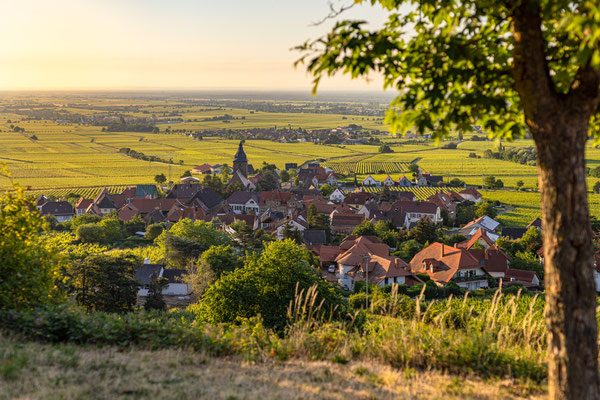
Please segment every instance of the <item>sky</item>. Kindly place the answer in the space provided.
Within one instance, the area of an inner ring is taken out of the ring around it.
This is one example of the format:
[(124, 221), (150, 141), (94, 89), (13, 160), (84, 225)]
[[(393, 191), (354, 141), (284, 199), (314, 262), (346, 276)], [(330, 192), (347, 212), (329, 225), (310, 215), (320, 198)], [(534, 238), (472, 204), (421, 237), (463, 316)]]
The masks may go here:
[[(170, 89), (236, 88), (257, 89), (311, 89), (311, 80), (302, 67), (294, 68), (293, 63), (300, 53), (289, 50), (307, 40), (319, 37), (330, 29), (334, 20), (312, 27), (313, 22), (320, 20), (330, 12), (327, 0), (44, 0), (6, 1), (2, 8), (3, 19), (0, 28), (0, 89)], [(381, 80), (374, 77), (370, 83), (337, 77), (323, 81), (320, 87), (324, 89), (381, 90)], [(367, 20), (372, 27), (378, 27), (387, 15), (379, 8), (360, 5), (347, 11), (339, 18)], [(352, 0), (332, 0), (335, 6), (347, 4)]]

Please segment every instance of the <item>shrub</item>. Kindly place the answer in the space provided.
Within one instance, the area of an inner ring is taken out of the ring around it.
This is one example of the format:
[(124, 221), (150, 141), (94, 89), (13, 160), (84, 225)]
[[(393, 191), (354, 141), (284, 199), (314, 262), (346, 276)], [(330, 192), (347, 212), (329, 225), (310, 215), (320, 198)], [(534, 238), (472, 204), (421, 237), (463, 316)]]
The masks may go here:
[(310, 263), (311, 258), (309, 252), (288, 239), (269, 243), (259, 257), (249, 257), (246, 261), (245, 266), (229, 273), (225, 273), (206, 291), (198, 304), (190, 307), (200, 318), (213, 323), (234, 322), (244, 318), (250, 318), (260, 314), (264, 320), (265, 326), (281, 331), (287, 324), (287, 311), (297, 291), (307, 291), (311, 286), (316, 285), (317, 303), (323, 302), (323, 311), (330, 312), (336, 308), (335, 314), (339, 314), (343, 305), (341, 297), (337, 294), (331, 285), (321, 279)]
[(95, 224), (94, 223), (79, 225), (76, 231), (76, 236), (79, 241), (83, 243), (105, 243), (105, 237), (102, 228)]

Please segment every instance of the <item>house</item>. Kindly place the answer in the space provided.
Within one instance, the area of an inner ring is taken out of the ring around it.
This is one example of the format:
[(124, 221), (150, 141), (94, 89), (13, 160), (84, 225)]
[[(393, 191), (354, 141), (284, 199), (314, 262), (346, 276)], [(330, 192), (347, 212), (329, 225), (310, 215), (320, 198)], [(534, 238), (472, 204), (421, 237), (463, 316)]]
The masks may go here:
[(443, 182), (443, 176), (435, 176), (428, 172), (422, 172), (424, 173), (419, 173), (416, 178), (416, 182), (418, 186), (438, 186), (439, 182)]
[(334, 233), (341, 233), (350, 234), (359, 225), (364, 221), (364, 215), (360, 214), (351, 214), (333, 213), (331, 219), (330, 225), (331, 229)]
[(112, 199), (110, 194), (106, 188), (104, 188), (93, 201), (90, 205), (86, 211), (86, 213), (90, 213), (102, 216), (107, 214), (113, 211), (117, 211), (117, 207)]
[(362, 186), (381, 186), (381, 182), (376, 180), (370, 175), (368, 175), (362, 182)]
[(531, 223), (527, 225), (526, 229), (531, 229), (529, 228), (534, 227), (539, 230), (542, 231), (543, 227), (542, 225), (542, 221), (540, 217), (536, 217)]
[(207, 213), (213, 213), (223, 205), (224, 201), (222, 197), (213, 190), (209, 188), (203, 187), (195, 193), (193, 197), (186, 201), (184, 199), (183, 203), (188, 206), (199, 207), (203, 209)]
[(331, 194), (329, 197), (329, 200), (335, 203), (342, 203), (346, 197), (344, 193), (340, 188), (336, 188)]
[(507, 237), (512, 240), (516, 240), (521, 239), (524, 234), (526, 233), (527, 229), (525, 228), (503, 227), (501, 233), (503, 237)]
[(458, 232), (469, 238), (473, 236), (480, 228), (486, 230), (487, 236), (495, 242), (500, 236), (498, 232), (500, 225), (500, 223), (491, 218), (485, 215), (472, 221), (461, 228)]
[(405, 214), (405, 222), (404, 224), (407, 229), (411, 229), (413, 227), (423, 218), (429, 218), (434, 224), (438, 224), (442, 222), (440, 207), (435, 204), (430, 202), (410, 201), (399, 201), (394, 203), (395, 209), (399, 210)]
[(93, 199), (86, 199), (82, 197), (80, 197), (75, 206), (75, 210), (76, 216), (79, 216), (85, 214), (90, 205), (93, 203)]
[(391, 175), (387, 175), (383, 182), (383, 185), (388, 186), (393, 186), (395, 185), (395, 181), (389, 176)]
[(256, 214), (258, 214), (260, 210), (259, 205), (259, 193), (253, 192), (249, 192), (237, 191), (232, 194), (226, 201), (231, 208), (235, 214), (245, 214), (249, 212)]
[(180, 184), (175, 184), (169, 191), (165, 197), (168, 199), (189, 199), (193, 197), (197, 192), (203, 189), (202, 185), (195, 183), (182, 183)]
[(495, 241), (491, 239), (488, 235), (486, 230), (480, 227), (473, 236), (469, 239), (465, 241), (458, 243), (456, 247), (464, 248), (468, 250), (475, 248), (488, 249), (494, 245)]
[(389, 255), (390, 247), (383, 243), (377, 237), (363, 236), (358, 237), (352, 236), (348, 236), (339, 247), (341, 251), (335, 259), (337, 266), (337, 272), (338, 282), (344, 290), (354, 291), (354, 282), (368, 279), (368, 283), (373, 283), (383, 287), (394, 283), (399, 284), (405, 284), (409, 286), (423, 282), (409, 271), (408, 265), (403, 260)]
[(239, 170), (235, 170), (230, 180), (227, 185), (229, 187), (238, 184), (244, 189), (247, 190), (255, 190), (256, 188), (256, 184), (251, 181), (246, 175), (244, 175), (242, 171), (238, 169)]
[(286, 163), (285, 166), (285, 170), (288, 171), (294, 169), (294, 170), (298, 168), (297, 163)]
[(164, 269), (164, 265), (158, 264), (145, 263), (137, 269), (134, 279), (139, 282), (140, 286), (138, 292), (138, 296), (145, 297), (148, 295), (148, 288), (152, 280), (162, 276)]
[(412, 182), (404, 175), (401, 175), (398, 180), (397, 183), (398, 186), (403, 187), (409, 187), (413, 186)]
[(140, 211), (130, 204), (125, 204), (122, 208), (118, 210), (119, 219), (123, 221), (129, 221), (136, 217), (140, 215)]
[(445, 210), (452, 219), (455, 218), (457, 205), (461, 201), (458, 201), (457, 197), (452, 195), (451, 193), (446, 193), (440, 192), (428, 197), (427, 201), (434, 203), (443, 210)]
[(410, 263), (411, 270), (416, 273), (426, 273), (438, 286), (444, 286), (451, 281), (455, 282), (459, 286), (469, 290), (474, 290), (488, 287), (488, 278), (490, 275), (484, 270), (483, 266), (470, 252), (465, 249), (452, 247), (438, 242), (434, 242), (422, 250), (414, 256)]
[(287, 214), (299, 208), (300, 204), (294, 194), (288, 191), (276, 190), (270, 191), (264, 191), (260, 192), (259, 201), (259, 205), (261, 212), (269, 209)]
[(200, 181), (200, 179), (195, 177), (189, 176), (185, 177), (180, 178), (180, 181), (184, 183), (199, 183)]
[(50, 215), (54, 216), (59, 223), (65, 222), (71, 220), (73, 217), (75, 212), (74, 208), (72, 204), (66, 201), (46, 201), (45, 203), (38, 207), (41, 215), (46, 216)]
[(539, 278), (535, 272), (533, 271), (519, 269), (509, 268), (505, 274), (503, 282), (503, 286), (507, 286), (513, 283), (519, 283), (528, 288), (537, 288), (541, 286)]
[(168, 281), (168, 285), (163, 289), (162, 294), (164, 295), (177, 296), (188, 296), (191, 292), (191, 287), (183, 281), (183, 277), (187, 272), (186, 270), (176, 269), (165, 269), (163, 264), (153, 264), (145, 263), (137, 269), (134, 279), (140, 283), (140, 288), (138, 291), (138, 296), (143, 297), (148, 296), (148, 288), (153, 279), (160, 277), (165, 277)]
[(168, 285), (163, 289), (162, 293), (163, 295), (182, 296), (186, 296), (191, 294), (191, 289), (187, 283), (182, 279), (187, 273), (187, 271), (183, 269), (163, 269), (162, 277), (168, 279)]
[(482, 201), (482, 195), (474, 188), (470, 188), (470, 187), (460, 191), (459, 193), (464, 199), (472, 202), (475, 203)]
[(509, 269), (508, 267), (511, 260), (509, 256), (495, 246), (492, 246), (486, 249), (479, 249), (471, 248), (466, 250), (475, 258), (482, 267), (484, 271), (494, 278), (499, 279), (505, 279), (505, 275)]
[(365, 204), (369, 200), (373, 199), (375, 196), (371, 193), (366, 192), (362, 191), (358, 191), (356, 192), (348, 193), (343, 202), (344, 204), (355, 208), (359, 208)]
[(207, 214), (203, 209), (197, 206), (185, 206), (180, 203), (173, 204), (173, 206), (164, 219), (170, 222), (175, 222), (179, 221), (183, 219), (188, 219), (192, 221), (200, 220), (204, 220)]
[(326, 234), (325, 230), (312, 230), (308, 229), (303, 231), (302, 230), (303, 242), (308, 246), (318, 246), (327, 244), (326, 238)]
[(212, 166), (208, 164), (203, 164), (193, 168), (191, 171), (192, 174), (202, 174), (207, 175), (212, 173)]
[(287, 225), (289, 230), (294, 230), (298, 231), (302, 233), (309, 228), (309, 225), (304, 218), (299, 216), (299, 217), (288, 218), (280, 222), (273, 232), (276, 239), (280, 240), (284, 240), (284, 233)]

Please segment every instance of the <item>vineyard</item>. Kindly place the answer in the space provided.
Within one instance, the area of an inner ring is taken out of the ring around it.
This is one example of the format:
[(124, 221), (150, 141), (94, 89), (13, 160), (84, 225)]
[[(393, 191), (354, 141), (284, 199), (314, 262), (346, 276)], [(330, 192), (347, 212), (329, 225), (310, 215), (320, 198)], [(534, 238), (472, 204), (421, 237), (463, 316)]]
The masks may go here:
[(43, 194), (48, 197), (61, 198), (66, 198), (70, 194), (74, 194), (79, 197), (90, 198), (95, 198), (104, 187), (112, 194), (117, 194), (122, 192), (128, 186), (124, 185), (118, 185), (120, 186), (104, 186), (88, 187), (66, 188), (55, 189), (39, 190), (29, 190), (25, 192), (27, 196), (36, 197)]
[[(436, 187), (413, 187), (409, 188), (401, 187), (390, 187), (390, 191), (402, 191), (413, 192), (417, 198), (417, 200), (426, 200), (431, 196), (442, 191), (445, 192), (451, 191), (454, 192), (459, 192), (465, 188), (459, 187), (446, 187), (442, 188)], [(372, 193), (376, 193), (382, 190), (382, 187), (364, 187), (363, 190)]]
[(397, 162), (373, 162), (361, 161), (359, 162), (331, 162), (326, 164), (326, 166), (332, 168), (336, 173), (345, 175), (360, 174), (367, 174), (384, 173), (388, 174), (395, 173), (402, 173), (408, 171), (407, 163)]

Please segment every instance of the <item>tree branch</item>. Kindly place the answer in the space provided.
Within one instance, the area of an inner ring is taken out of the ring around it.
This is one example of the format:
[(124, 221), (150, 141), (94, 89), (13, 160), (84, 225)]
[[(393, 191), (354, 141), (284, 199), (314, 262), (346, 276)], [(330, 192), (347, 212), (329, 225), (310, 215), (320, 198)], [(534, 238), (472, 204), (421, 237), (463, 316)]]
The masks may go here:
[(322, 24), (328, 20), (333, 19), (354, 6), (357, 3), (353, 3), (351, 4), (346, 6), (342, 6), (338, 9), (335, 8), (332, 2), (328, 2), (329, 8), (330, 8), (330, 12), (327, 16), (316, 22), (311, 23), (310, 26), (318, 26)]

